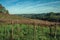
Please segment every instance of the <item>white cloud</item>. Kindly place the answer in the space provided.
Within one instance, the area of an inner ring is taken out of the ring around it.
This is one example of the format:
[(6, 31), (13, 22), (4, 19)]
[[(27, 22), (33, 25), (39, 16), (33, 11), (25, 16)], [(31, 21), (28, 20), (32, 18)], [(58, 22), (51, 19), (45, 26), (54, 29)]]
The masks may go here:
[[(24, 2), (20, 3), (22, 2), (16, 3), (16, 5), (11, 6), (8, 8), (11, 14), (18, 13), (38, 13), (49, 12), (53, 11), (54, 12), (59, 12), (60, 10), (59, 11), (60, 8), (51, 7), (51, 3), (52, 4), (55, 5), (53, 4), (60, 3), (60, 1), (50, 2), (41, 4), (37, 2), (38, 3), (32, 3), (31, 1), (31, 4), (28, 0), (27, 2)], [(50, 5), (50, 6), (46, 6), (46, 5)]]
[(40, 6), (49, 5), (53, 4), (60, 3), (60, 1), (54, 1), (56, 2), (51, 2), (40, 4), (39, 4), (35, 6)]

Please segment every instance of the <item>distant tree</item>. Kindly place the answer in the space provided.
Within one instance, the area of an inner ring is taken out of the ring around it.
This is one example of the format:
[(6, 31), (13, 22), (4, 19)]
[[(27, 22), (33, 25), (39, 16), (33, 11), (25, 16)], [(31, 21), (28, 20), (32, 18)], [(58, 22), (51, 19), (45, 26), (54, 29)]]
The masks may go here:
[(0, 13), (6, 13), (4, 14), (8, 13), (7, 14), (9, 13), (7, 9), (6, 11), (6, 8), (1, 5), (3, 4), (0, 4)]
[(6, 10), (6, 14), (9, 14), (9, 12), (10, 11)]

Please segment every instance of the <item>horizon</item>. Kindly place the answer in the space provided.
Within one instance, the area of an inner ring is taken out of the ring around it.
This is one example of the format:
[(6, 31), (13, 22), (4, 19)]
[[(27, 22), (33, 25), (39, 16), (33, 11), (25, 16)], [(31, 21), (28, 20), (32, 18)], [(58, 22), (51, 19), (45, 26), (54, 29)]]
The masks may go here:
[(59, 13), (60, 11), (60, 0), (42, 0), (44, 1), (40, 0), (0, 0), (0, 4), (2, 4), (8, 11), (9, 9), (9, 13), (12, 14), (29, 14), (34, 13), (32, 14), (39, 13), (47, 13), (52, 12)]

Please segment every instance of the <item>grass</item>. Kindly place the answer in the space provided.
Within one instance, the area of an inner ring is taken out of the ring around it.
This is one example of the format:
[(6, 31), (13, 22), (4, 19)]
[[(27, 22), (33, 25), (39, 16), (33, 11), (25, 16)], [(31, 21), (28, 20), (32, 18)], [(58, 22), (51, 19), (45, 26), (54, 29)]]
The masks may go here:
[[(0, 27), (0, 40), (49, 40), (53, 39), (51, 40), (55, 40), (54, 36), (49, 35), (50, 32), (49, 27), (36, 26), (31, 25), (19, 24), (12, 24), (14, 25), (10, 24), (1, 24)], [(60, 36), (60, 27), (55, 28), (57, 29), (56, 34), (57, 38), (56, 36), (56, 40), (60, 40), (59, 36), (60, 38), (59, 34)], [(52, 28), (53, 31), (51, 32), (54, 32), (54, 28)], [(36, 27), (36, 28), (35, 29), (35, 27)], [(51, 39), (50, 39), (50, 38), (51, 38)]]

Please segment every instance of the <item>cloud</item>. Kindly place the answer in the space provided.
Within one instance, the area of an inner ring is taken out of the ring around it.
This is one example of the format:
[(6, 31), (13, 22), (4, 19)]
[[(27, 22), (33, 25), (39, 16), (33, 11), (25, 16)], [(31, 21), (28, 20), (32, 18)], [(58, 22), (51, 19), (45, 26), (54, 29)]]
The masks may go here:
[(39, 9), (41, 7), (43, 7), (47, 5), (50, 5), (51, 8), (51, 4), (59, 3), (60, 1), (56, 1), (54, 2), (50, 2), (41, 4), (31, 5), (28, 6), (22, 9), (22, 10), (29, 9), (35, 9), (36, 11), (37, 7)]
[(33, 2), (27, 1), (25, 2), (19, 2), (14, 5), (13, 5), (9, 7), (8, 6), (8, 10), (9, 10), (11, 14), (15, 14), (19, 13), (17, 14), (26, 13), (45, 13), (43, 12), (47, 13), (45, 12), (51, 12), (51, 11), (55, 12), (59, 12), (60, 10), (59, 11), (60, 8), (59, 7), (60, 5), (56, 7), (57, 8), (50, 6), (52, 5), (56, 4), (55, 5), (58, 3), (60, 3), (60, 1), (49, 2), (45, 3), (41, 3), (37, 1), (38, 2)]
[(53, 4), (60, 3), (60, 1), (54, 1), (56, 2), (52, 2), (44, 3), (36, 5), (36, 6), (40, 6), (49, 5)]

